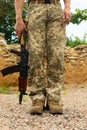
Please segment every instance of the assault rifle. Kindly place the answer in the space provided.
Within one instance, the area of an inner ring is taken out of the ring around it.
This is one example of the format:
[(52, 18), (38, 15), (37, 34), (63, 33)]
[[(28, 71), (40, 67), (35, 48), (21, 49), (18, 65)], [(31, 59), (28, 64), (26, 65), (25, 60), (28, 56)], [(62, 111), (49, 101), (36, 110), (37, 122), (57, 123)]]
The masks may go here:
[(19, 79), (18, 77), (19, 81), (19, 85), (18, 83), (20, 95), (19, 96), (19, 103), (21, 104), (22, 103), (22, 99), (23, 95), (27, 95), (26, 91), (27, 87), (27, 82), (28, 72), (29, 66), (28, 65), (28, 61), (29, 53), (26, 48), (26, 45), (28, 41), (28, 34), (25, 30), (22, 34), (21, 39), (21, 45), (20, 43), (21, 47), (21, 51), (16, 51), (18, 50), (11, 49), (10, 52), (18, 55), (19, 57), (20, 55), (20, 62), (18, 63), (16, 64), (18, 65), (10, 66), (1, 70), (2, 75), (5, 76), (12, 73), (19, 72), (20, 74), (19, 75)]

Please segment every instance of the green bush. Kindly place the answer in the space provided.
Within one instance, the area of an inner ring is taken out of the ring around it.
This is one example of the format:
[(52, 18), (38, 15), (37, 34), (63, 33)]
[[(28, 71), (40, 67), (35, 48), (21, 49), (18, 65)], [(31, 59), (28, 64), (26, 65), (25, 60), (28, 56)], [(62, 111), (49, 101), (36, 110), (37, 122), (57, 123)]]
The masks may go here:
[(85, 32), (83, 39), (81, 39), (77, 36), (73, 36), (69, 38), (67, 38), (67, 46), (69, 46), (73, 48), (74, 47), (78, 45), (85, 44), (87, 44), (87, 34)]

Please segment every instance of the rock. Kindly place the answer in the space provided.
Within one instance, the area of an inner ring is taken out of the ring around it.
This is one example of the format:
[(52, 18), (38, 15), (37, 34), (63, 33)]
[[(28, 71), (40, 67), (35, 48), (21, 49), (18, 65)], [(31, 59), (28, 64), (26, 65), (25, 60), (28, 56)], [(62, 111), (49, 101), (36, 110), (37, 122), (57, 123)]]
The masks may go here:
[(0, 46), (5, 46), (7, 44), (3, 34), (1, 32), (0, 34)]

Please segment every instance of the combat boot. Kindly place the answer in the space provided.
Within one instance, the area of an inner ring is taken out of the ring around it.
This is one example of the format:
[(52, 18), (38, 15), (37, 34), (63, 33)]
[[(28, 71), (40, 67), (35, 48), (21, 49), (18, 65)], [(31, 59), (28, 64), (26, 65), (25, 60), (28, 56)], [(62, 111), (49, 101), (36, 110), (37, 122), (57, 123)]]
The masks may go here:
[(63, 114), (63, 106), (62, 102), (60, 102), (49, 100), (48, 103), (49, 108), (49, 112), (52, 114)]
[(32, 114), (42, 114), (43, 112), (44, 102), (41, 100), (35, 100), (34, 102), (33, 100), (32, 106), (31, 106), (29, 111), (31, 115)]

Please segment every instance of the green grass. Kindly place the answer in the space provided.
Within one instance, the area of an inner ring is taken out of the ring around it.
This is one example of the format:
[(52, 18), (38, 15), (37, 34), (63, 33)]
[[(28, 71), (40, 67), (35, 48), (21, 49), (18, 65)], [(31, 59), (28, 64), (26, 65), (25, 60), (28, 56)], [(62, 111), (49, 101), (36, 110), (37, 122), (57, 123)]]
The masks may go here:
[(7, 94), (13, 93), (9, 90), (10, 86), (10, 83), (5, 83), (1, 86), (0, 87), (0, 93)]

